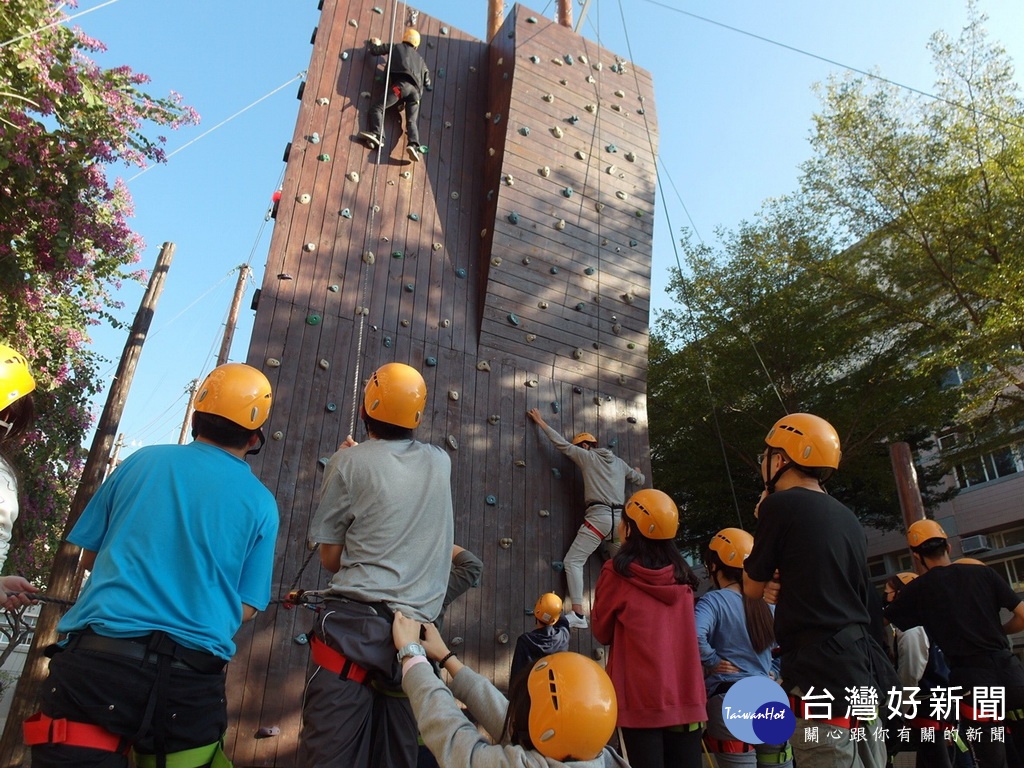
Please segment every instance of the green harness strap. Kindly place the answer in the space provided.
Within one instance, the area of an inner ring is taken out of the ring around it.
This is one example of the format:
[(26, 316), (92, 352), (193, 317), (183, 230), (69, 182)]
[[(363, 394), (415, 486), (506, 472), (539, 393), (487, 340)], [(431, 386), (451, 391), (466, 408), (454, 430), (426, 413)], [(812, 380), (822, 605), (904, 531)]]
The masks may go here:
[[(233, 768), (233, 764), (224, 753), (222, 741), (165, 755), (166, 768), (195, 768), (208, 765), (212, 768)], [(157, 756), (153, 754), (146, 754), (135, 752), (134, 757), (137, 768), (157, 768)]]

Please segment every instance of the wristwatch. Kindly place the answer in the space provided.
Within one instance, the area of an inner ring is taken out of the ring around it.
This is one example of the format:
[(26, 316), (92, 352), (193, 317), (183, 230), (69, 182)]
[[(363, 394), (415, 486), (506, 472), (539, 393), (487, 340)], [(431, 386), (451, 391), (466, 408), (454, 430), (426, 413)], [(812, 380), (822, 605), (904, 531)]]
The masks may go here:
[(426, 656), (426, 652), (424, 648), (420, 643), (414, 642), (405, 645), (398, 651), (397, 658), (400, 665), (408, 658), (414, 656)]

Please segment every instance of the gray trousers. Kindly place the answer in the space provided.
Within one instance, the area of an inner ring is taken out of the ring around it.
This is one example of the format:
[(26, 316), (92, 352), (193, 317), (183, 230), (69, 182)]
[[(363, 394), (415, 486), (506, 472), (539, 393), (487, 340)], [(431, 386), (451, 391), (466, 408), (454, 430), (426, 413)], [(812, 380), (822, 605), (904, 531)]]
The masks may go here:
[[(603, 505), (593, 505), (587, 511), (584, 518), (585, 523), (581, 525), (573, 542), (563, 558), (563, 562), (571, 604), (582, 604), (584, 588), (583, 581), (583, 570), (589, 557), (604, 543), (608, 557), (614, 556), (619, 547), (618, 543), (608, 540), (609, 535), (613, 536), (619, 517), (617, 512), (614, 516), (610, 507)], [(602, 534), (598, 536), (590, 526)]]
[[(871, 725), (863, 724), (867, 739), (854, 740), (850, 729), (823, 724), (821, 720), (797, 718), (795, 731), (790, 741), (793, 748), (796, 764), (801, 768), (832, 768), (837, 765), (852, 768), (884, 768), (887, 764), (887, 752), (884, 738), (875, 738), (875, 728), (881, 728), (880, 720)], [(817, 735), (816, 742), (809, 737), (815, 727)]]

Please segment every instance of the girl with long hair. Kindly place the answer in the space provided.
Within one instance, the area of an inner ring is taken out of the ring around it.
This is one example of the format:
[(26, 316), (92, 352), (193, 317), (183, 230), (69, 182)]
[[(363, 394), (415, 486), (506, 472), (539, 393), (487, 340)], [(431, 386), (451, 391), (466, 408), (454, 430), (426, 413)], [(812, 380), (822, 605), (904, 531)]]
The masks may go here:
[(594, 638), (610, 647), (607, 669), (618, 698), (618, 724), (627, 760), (633, 768), (698, 768), (701, 764), (701, 733), (705, 716), (706, 699), (696, 637), (694, 610), (694, 590), (699, 582), (682, 557), (674, 541), (679, 525), (678, 509), (670, 497), (661, 491), (646, 489), (635, 493), (625, 505), (619, 529), (622, 546), (614, 558), (604, 564), (597, 583), (592, 610), (592, 623)]

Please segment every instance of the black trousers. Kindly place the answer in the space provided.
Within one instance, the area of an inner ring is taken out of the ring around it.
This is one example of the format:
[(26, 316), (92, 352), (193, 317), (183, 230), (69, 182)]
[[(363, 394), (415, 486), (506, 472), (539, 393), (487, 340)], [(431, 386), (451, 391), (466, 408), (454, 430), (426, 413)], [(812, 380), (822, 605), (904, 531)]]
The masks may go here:
[(367, 128), (368, 132), (378, 136), (383, 136), (383, 121), (385, 111), (397, 105), (404, 107), (406, 116), (406, 124), (405, 128), (409, 144), (420, 146), (420, 139), (418, 125), (420, 102), (420, 92), (413, 84), (403, 81), (390, 83), (386, 94), (376, 96), (367, 118), (368, 124)]
[(702, 768), (702, 728), (691, 731), (679, 731), (666, 728), (636, 729), (622, 727), (620, 730), (629, 765), (633, 768)]

